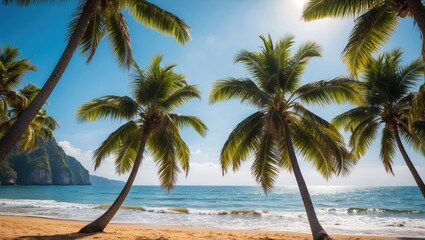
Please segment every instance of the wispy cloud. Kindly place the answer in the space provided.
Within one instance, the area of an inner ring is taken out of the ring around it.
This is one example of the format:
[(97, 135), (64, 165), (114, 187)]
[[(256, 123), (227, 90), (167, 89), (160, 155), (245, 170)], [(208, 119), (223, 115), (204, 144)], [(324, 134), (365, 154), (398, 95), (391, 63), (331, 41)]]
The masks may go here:
[(85, 152), (80, 149), (76, 147), (68, 141), (64, 140), (65, 141), (59, 141), (58, 144), (64, 151), (66, 154), (75, 158), (88, 170), (90, 174), (105, 177), (112, 179), (118, 179), (123, 180), (127, 178), (124, 176), (119, 176), (115, 174), (115, 167), (113, 158), (111, 156), (104, 159), (101, 166), (95, 171), (93, 162), (92, 158), (93, 158), (93, 150), (85, 151)]

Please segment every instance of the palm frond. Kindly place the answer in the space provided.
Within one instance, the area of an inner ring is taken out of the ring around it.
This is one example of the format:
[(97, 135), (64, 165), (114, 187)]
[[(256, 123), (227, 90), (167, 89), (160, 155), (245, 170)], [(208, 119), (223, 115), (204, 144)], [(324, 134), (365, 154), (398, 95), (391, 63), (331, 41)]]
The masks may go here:
[(405, 66), (401, 68), (399, 73), (400, 77), (400, 84), (409, 86), (410, 87), (417, 84), (417, 82), (421, 77), (423, 78), (424, 77), (424, 73), (423, 71), (424, 67), (424, 63), (422, 59), (423, 58), (417, 58)]
[(222, 148), (220, 156), (220, 161), (223, 174), (227, 173), (229, 167), (232, 166), (233, 170), (234, 171), (238, 170), (242, 162), (246, 160), (250, 153), (257, 151), (260, 140), (261, 133), (263, 132), (264, 126), (264, 113), (259, 111), (249, 116), (237, 125), (232, 131)]
[(253, 165), (252, 163), (251, 171), (256, 180), (261, 186), (266, 194), (271, 191), (274, 185), (279, 173), (279, 154), (274, 142), (273, 138), (269, 132), (264, 132), (258, 144), (258, 148), (255, 154)]
[(375, 139), (378, 130), (379, 124), (380, 123), (375, 120), (370, 118), (366, 118), (368, 119), (365, 119), (361, 122), (353, 129), (352, 134), (350, 137), (349, 143), (352, 148), (353, 146), (352, 153), (356, 158), (359, 158), (365, 154), (367, 149), (368, 149)]
[(141, 135), (145, 134), (141, 128), (135, 134), (134, 132), (126, 137), (120, 137), (123, 141), (119, 147), (114, 151), (115, 159), (114, 158), (115, 166), (115, 170), (117, 174), (121, 175), (127, 173), (132, 169), (137, 156), (140, 150), (143, 154), (144, 149), (140, 149), (141, 140), (143, 136)]
[(213, 85), (209, 95), (210, 97), (210, 103), (215, 103), (219, 101), (228, 100), (234, 98), (238, 98), (242, 102), (246, 102), (249, 104), (260, 107), (267, 103), (269, 97), (267, 93), (258, 88), (256, 84), (252, 81), (248, 79), (243, 79), (243, 80), (232, 78), (227, 78), (229, 79), (216, 81)]
[(168, 132), (166, 126), (158, 132), (152, 135), (148, 141), (149, 152), (153, 157), (155, 161), (158, 168), (158, 173), (161, 186), (169, 191), (172, 189), (177, 181), (178, 174), (180, 171), (176, 159), (176, 151), (174, 139), (172, 135)]
[(369, 106), (364, 106), (362, 107), (357, 107), (347, 111), (333, 118), (332, 123), (337, 129), (344, 128), (346, 132), (348, 130), (353, 129), (359, 124), (365, 120), (368, 119), (375, 119), (379, 118), (379, 115), (381, 111), (379, 107)]
[(105, 28), (107, 32), (108, 37), (113, 48), (113, 51), (117, 58), (119, 66), (124, 68), (128, 70), (134, 61), (132, 53), (130, 41), (131, 39), (129, 33), (128, 26), (123, 15), (118, 12), (114, 12), (110, 11), (108, 14), (108, 17), (105, 22), (106, 24)]
[(286, 81), (280, 81), (280, 87), (286, 91), (293, 92), (298, 88), (299, 83), (301, 79), (300, 78), (306, 67), (310, 59), (314, 57), (321, 57), (321, 46), (317, 42), (309, 41), (302, 44), (301, 45), (293, 57), (287, 61), (287, 68), (284, 79)]
[(169, 116), (177, 128), (192, 127), (197, 133), (203, 137), (205, 137), (208, 130), (208, 128), (203, 121), (198, 118), (194, 116), (181, 115), (177, 114), (169, 114)]
[(355, 75), (364, 68), (370, 58), (372, 53), (377, 51), (384, 43), (388, 42), (391, 35), (394, 32), (397, 25), (397, 17), (389, 4), (380, 4), (370, 10), (357, 18), (353, 29), (350, 34), (349, 40), (343, 52), (344, 60), (348, 65), (350, 71)]
[(393, 133), (388, 127), (384, 127), (382, 130), (381, 144), (380, 157), (386, 171), (394, 175), (392, 167), (393, 161), (394, 156), (395, 158), (396, 148), (395, 137)]
[(300, 100), (309, 104), (316, 104), (323, 105), (333, 103), (339, 103), (337, 104), (345, 103), (360, 104), (363, 102), (362, 93), (362, 86), (359, 82), (351, 80), (347, 78), (342, 77), (340, 78), (335, 78), (331, 80), (325, 81), (324, 80), (306, 84), (300, 87), (294, 92), (294, 96), (297, 96)]
[(136, 68), (135, 75), (134, 73), (135, 78), (132, 83), (133, 87), (133, 95), (137, 102), (142, 105), (147, 105), (154, 102), (161, 103), (167, 99), (174, 92), (188, 85), (186, 81), (185, 75), (173, 72), (173, 68), (177, 65), (174, 64), (166, 65), (162, 67), (161, 62), (163, 58), (162, 55), (156, 55), (145, 70), (146, 71), (142, 71)]
[(94, 152), (93, 158), (95, 165), (96, 170), (101, 164), (102, 160), (111, 154), (117, 151), (121, 147), (122, 147), (125, 142), (127, 142), (127, 139), (134, 139), (139, 131), (143, 131), (144, 130), (139, 130), (139, 126), (133, 121), (129, 121), (117, 129), (108, 136)]
[(20, 138), (16, 145), (18, 146), (18, 153), (21, 153), (28, 150), (30, 152), (38, 148), (38, 145), (36, 139), (37, 137), (36, 130), (38, 127), (39, 126), (34, 126), (35, 124), (34, 122), (30, 124)]
[(162, 9), (151, 3), (147, 1), (129, 0), (127, 4), (128, 4), (128, 9), (133, 16), (140, 22), (144, 24), (145, 26), (150, 27), (166, 35), (168, 35), (176, 39), (177, 42), (184, 44), (188, 42), (191, 38), (189, 32), (190, 28), (183, 20), (179, 18), (175, 15)]
[(95, 121), (99, 119), (110, 118), (116, 120), (128, 120), (135, 116), (138, 110), (139, 105), (133, 100), (129, 97), (125, 96), (121, 97), (121, 96), (108, 95), (101, 98), (91, 100), (91, 101), (82, 105), (78, 108), (76, 114), (79, 122), (90, 122)]
[(304, 7), (303, 14), (302, 18), (306, 21), (310, 21), (324, 18), (329, 17), (335, 17), (339, 18), (350, 17), (354, 17), (362, 14), (372, 8), (383, 3), (383, 0), (346, 0), (342, 1), (328, 0), (309, 0)]
[(347, 175), (355, 162), (351, 157), (346, 148), (343, 138), (337, 130), (329, 123), (309, 111), (308, 115), (305, 111), (302, 116), (298, 115), (299, 119), (298, 121), (292, 118), (293, 126), (295, 130), (293, 134), (294, 144), (300, 152), (308, 161), (312, 162), (313, 166), (327, 179), (334, 175)]
[(169, 110), (176, 108), (182, 105), (193, 98), (196, 98), (201, 99), (201, 95), (200, 92), (196, 86), (190, 85), (188, 85), (181, 88), (174, 92), (164, 100), (161, 104), (162, 108)]
[[(101, 4), (98, 4), (95, 9), (90, 19), (89, 23), (80, 43), (81, 49), (81, 53), (87, 54), (87, 63), (90, 63), (95, 53), (100, 42), (104, 36), (106, 32), (106, 17)], [(72, 34), (78, 22), (79, 15), (71, 23), (70, 32), (68, 35), (68, 39)]]
[(399, 126), (399, 130), (400, 134), (403, 138), (414, 150), (418, 151), (423, 155), (425, 156), (425, 140), (424, 142), (425, 136), (425, 121), (421, 120), (417, 120), (419, 121), (415, 121), (412, 127), (413, 132), (403, 126)]
[(410, 107), (408, 115), (409, 117), (410, 125), (416, 121), (420, 119), (425, 119), (425, 84), (422, 84), (419, 89), (418, 92), (411, 93)]
[[(293, 111), (297, 117), (299, 116), (304, 118), (309, 121), (319, 126), (325, 127), (326, 128), (333, 129), (334, 127), (333, 125), (324, 119), (305, 108), (304, 106), (298, 103), (294, 103), (293, 106)], [(294, 121), (297, 121), (299, 119), (294, 119)]]
[(236, 55), (235, 59), (235, 63), (239, 63), (243, 64), (248, 71), (254, 76), (255, 76), (255, 79), (260, 79), (264, 78), (266, 73), (265, 72), (262, 55), (259, 53), (245, 50), (242, 50)]
[(187, 178), (190, 167), (190, 149), (181, 137), (179, 131), (178, 127), (174, 124), (175, 122), (170, 121), (168, 125), (166, 130), (167, 132), (173, 140), (174, 150), (175, 148), (176, 153), (175, 155), (177, 160), (179, 163), (181, 168), (184, 170)]
[(36, 71), (36, 67), (34, 65), (30, 64), (29, 59), (17, 59), (21, 57), (20, 49), (10, 46), (6, 45), (0, 48), (0, 91), (11, 91), (15, 88), (18, 87), (26, 73), (30, 71)]

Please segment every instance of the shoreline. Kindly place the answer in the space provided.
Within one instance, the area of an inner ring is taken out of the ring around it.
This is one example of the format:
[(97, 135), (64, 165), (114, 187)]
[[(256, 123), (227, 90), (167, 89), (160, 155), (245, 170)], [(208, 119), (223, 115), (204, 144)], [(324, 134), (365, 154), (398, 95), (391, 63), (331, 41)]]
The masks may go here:
[[(111, 223), (106, 228), (104, 232), (93, 234), (82, 234), (78, 233), (79, 229), (89, 222), (76, 220), (65, 220), (41, 217), (25, 216), (6, 216), (2, 215), (0, 218), (0, 239), (47, 239), (51, 240), (74, 239), (123, 239), (146, 240), (180, 240), (203, 239), (210, 240), (214, 239), (233, 240), (243, 240), (247, 239), (254, 240), (275, 240), (292, 239), (296, 240), (301, 239), (306, 240), (311, 239), (311, 235), (304, 233), (280, 231), (234, 230), (209, 229), (195, 228), (185, 226), (177, 227), (149, 226), (134, 224)], [(364, 236), (362, 235), (330, 235), (336, 240), (358, 240), (362, 239), (369, 240), (425, 240), (425, 238), (405, 237)]]

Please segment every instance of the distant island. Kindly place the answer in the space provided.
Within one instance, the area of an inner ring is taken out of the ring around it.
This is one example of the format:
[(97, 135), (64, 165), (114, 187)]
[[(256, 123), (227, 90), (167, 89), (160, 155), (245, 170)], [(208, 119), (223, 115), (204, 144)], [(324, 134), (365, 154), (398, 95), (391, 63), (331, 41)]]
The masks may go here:
[(122, 186), (126, 183), (125, 182), (116, 180), (113, 180), (106, 178), (93, 175), (89, 175), (89, 177), (91, 184), (95, 186), (97, 185), (102, 186), (100, 185), (117, 186)]
[(124, 182), (114, 180), (110, 180), (102, 177), (89, 175), (89, 171), (83, 167), (79, 161), (73, 157), (67, 156), (63, 150), (54, 139), (47, 141), (40, 140), (39, 148), (30, 153), (26, 152), (19, 154), (16, 148), (5, 160), (0, 163), (0, 185), (123, 185)]

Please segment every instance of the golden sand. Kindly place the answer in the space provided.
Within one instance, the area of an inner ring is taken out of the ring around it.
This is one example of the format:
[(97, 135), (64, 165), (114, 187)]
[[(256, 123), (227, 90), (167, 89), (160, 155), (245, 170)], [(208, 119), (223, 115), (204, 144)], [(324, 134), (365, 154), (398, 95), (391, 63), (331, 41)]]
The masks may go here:
[[(302, 233), (258, 231), (220, 230), (181, 228), (151, 227), (126, 224), (111, 224), (107, 226), (104, 232), (93, 234), (82, 234), (76, 233), (88, 222), (79, 221), (59, 220), (34, 217), (6, 216), (0, 216), (0, 239), (30, 239), (53, 240), (90, 239), (103, 240), (101, 239), (145, 240), (192, 240), (196, 239), (203, 240), (210, 240), (214, 239), (227, 240), (270, 240), (299, 239), (307, 240), (311, 239), (311, 235)], [(331, 236), (336, 240), (370, 240), (372, 239), (383, 240), (410, 239), (408, 238), (374, 237), (372, 236)]]

